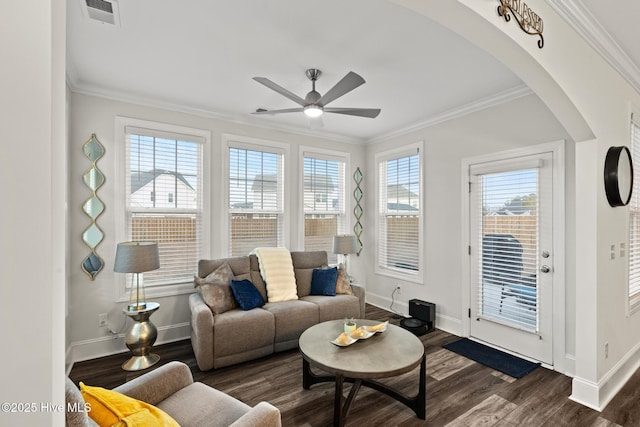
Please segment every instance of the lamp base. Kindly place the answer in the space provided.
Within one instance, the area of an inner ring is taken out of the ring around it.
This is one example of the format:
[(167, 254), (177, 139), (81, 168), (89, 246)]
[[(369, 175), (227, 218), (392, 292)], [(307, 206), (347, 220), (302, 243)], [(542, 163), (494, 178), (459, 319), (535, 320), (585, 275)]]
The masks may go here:
[(159, 304), (154, 302), (148, 302), (145, 309), (134, 311), (123, 309), (123, 313), (132, 319), (133, 323), (125, 338), (125, 344), (131, 351), (133, 355), (129, 360), (122, 365), (123, 370), (134, 371), (145, 369), (151, 366), (159, 361), (160, 356), (151, 353), (152, 348), (157, 338), (157, 329), (154, 324), (150, 321), (149, 317), (159, 308)]
[(122, 369), (128, 371), (136, 371), (145, 369), (155, 364), (160, 360), (160, 356), (156, 354), (153, 353), (142, 356), (133, 356), (127, 361), (122, 365)]

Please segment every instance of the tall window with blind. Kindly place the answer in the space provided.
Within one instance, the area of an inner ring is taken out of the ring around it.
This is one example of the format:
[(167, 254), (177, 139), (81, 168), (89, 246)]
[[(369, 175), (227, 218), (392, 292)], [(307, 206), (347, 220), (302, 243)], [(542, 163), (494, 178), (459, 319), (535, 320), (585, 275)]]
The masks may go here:
[(202, 175), (204, 138), (196, 135), (187, 135), (157, 130), (125, 126), (126, 157), (125, 162), (126, 225), (128, 238), (133, 241), (158, 241), (161, 269), (144, 273), (145, 287), (191, 283), (199, 259), (203, 256), (203, 182)]
[(345, 159), (337, 159), (323, 158), (319, 155), (309, 153), (305, 153), (303, 163), (304, 175), (303, 179), (304, 227), (304, 251), (322, 250), (327, 252), (330, 263), (337, 263), (336, 255), (332, 253), (333, 236), (344, 233), (346, 219), (345, 210)]
[[(640, 179), (639, 174), (635, 174), (633, 185), (632, 196), (629, 205), (629, 285), (628, 293), (629, 301), (629, 305), (631, 309), (637, 309), (640, 305)], [(640, 115), (633, 113), (631, 119), (631, 143), (630, 149), (632, 157), (632, 163), (637, 168), (640, 164)]]
[(284, 188), (283, 169), (284, 157), (283, 153), (275, 151), (253, 149), (231, 146), (228, 153), (229, 169), (228, 185), (229, 245), (230, 256), (248, 255), (255, 247), (275, 247), (284, 245), (284, 210), (283, 206), (284, 194)]
[(379, 181), (378, 250), (378, 268), (389, 269), (411, 274), (417, 274), (420, 270), (420, 260), (421, 244), (420, 240), (421, 218), (420, 154), (416, 148), (411, 154), (384, 158), (380, 158), (378, 162)]

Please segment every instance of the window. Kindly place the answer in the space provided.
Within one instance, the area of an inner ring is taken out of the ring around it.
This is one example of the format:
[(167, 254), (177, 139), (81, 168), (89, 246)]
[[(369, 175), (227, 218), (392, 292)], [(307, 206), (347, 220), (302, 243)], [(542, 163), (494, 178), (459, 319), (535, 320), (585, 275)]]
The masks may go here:
[(228, 184), (229, 252), (230, 256), (239, 256), (249, 254), (255, 247), (268, 247), (285, 246), (284, 231), (284, 153), (277, 149), (268, 147), (248, 146), (231, 142), (228, 153)]
[[(633, 184), (632, 196), (629, 205), (629, 287), (628, 292), (630, 309), (637, 309), (640, 305), (640, 174), (636, 174)], [(632, 160), (634, 166), (640, 165), (640, 117), (636, 114), (632, 114), (631, 125), (631, 139), (630, 148)]]
[[(124, 217), (124, 225), (120, 229), (119, 241), (157, 241), (159, 247), (160, 269), (144, 273), (144, 281), (148, 296), (163, 295), (153, 291), (153, 287), (160, 288), (177, 285), (172, 291), (190, 290), (198, 260), (204, 257), (206, 232), (204, 225), (208, 221), (204, 216), (205, 205), (203, 184), (205, 180), (203, 163), (205, 147), (209, 137), (208, 132), (137, 120), (119, 118), (117, 124), (122, 133), (123, 147), (119, 163), (123, 180), (121, 187)], [(125, 275), (126, 287), (130, 287), (131, 275)]]
[(382, 271), (389, 270), (414, 276), (420, 271), (421, 249), (421, 160), (418, 146), (413, 146), (407, 151), (401, 151), (377, 156), (378, 174), (379, 211), (377, 225), (378, 238), (377, 265)]
[(304, 251), (323, 250), (327, 252), (330, 263), (337, 263), (337, 257), (333, 252), (333, 237), (337, 234), (344, 234), (346, 227), (345, 202), (345, 158), (337, 158), (309, 152), (305, 152), (303, 158), (303, 175)]

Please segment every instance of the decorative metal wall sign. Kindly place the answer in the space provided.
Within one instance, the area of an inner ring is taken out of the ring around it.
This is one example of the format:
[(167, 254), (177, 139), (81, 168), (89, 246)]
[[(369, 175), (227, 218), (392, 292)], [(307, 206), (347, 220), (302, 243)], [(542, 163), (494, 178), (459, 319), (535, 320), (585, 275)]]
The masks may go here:
[(96, 191), (105, 183), (105, 178), (101, 171), (97, 168), (97, 161), (103, 156), (105, 152), (104, 148), (98, 140), (95, 134), (92, 134), (89, 140), (87, 140), (83, 146), (83, 153), (91, 162), (91, 166), (83, 175), (83, 180), (86, 186), (91, 190), (92, 194), (85, 202), (82, 207), (83, 211), (91, 220), (91, 224), (85, 230), (82, 235), (83, 240), (92, 251), (82, 262), (82, 269), (92, 281), (96, 276), (104, 267), (104, 261), (96, 254), (96, 248), (103, 239), (104, 235), (102, 231), (98, 226), (96, 222), (97, 218), (102, 214), (105, 208), (104, 204), (98, 196)]
[(544, 39), (542, 34), (543, 30), (543, 19), (529, 8), (527, 4), (520, 0), (497, 0), (500, 4), (497, 8), (498, 15), (504, 17), (506, 23), (510, 21), (511, 17), (510, 13), (512, 13), (522, 30), (526, 33), (532, 35), (536, 35), (540, 37), (537, 43), (539, 48), (543, 48), (544, 44)]
[(361, 236), (363, 229), (362, 225), (360, 220), (363, 214), (363, 210), (360, 203), (363, 196), (363, 192), (360, 186), (363, 176), (358, 166), (354, 174), (354, 179), (356, 183), (356, 187), (354, 191), (354, 197), (356, 201), (356, 205), (354, 209), (354, 214), (356, 218), (356, 222), (353, 229), (357, 240), (358, 249), (356, 253), (359, 256), (363, 246), (361, 240)]

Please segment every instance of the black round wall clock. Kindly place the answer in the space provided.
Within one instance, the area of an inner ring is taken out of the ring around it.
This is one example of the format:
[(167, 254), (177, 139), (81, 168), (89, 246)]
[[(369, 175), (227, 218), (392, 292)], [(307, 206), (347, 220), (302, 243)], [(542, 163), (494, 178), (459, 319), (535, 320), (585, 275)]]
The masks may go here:
[(633, 173), (633, 167), (630, 150), (625, 146), (615, 146), (608, 149), (605, 159), (604, 172), (604, 182), (606, 197), (611, 207), (622, 206), (626, 206), (629, 202), (632, 195), (634, 174)]

